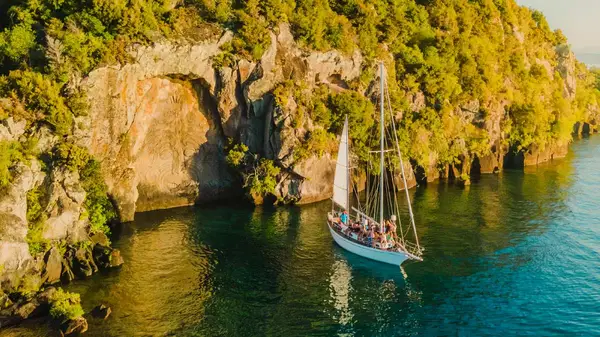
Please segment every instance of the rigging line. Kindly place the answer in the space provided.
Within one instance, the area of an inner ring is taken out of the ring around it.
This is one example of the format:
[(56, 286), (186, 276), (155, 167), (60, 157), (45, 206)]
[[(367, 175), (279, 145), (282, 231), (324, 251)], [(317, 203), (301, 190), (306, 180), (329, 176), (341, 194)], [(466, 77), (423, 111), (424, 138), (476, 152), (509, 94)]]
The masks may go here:
[[(369, 209), (373, 211), (373, 216), (375, 216), (377, 211), (377, 200), (376, 196), (378, 195), (378, 182), (376, 179), (375, 181), (371, 183), (372, 187), (371, 186), (372, 194), (370, 198), (370, 207)], [(371, 172), (375, 168), (371, 165), (368, 166), (371, 168)]]
[[(409, 209), (409, 213), (412, 226), (414, 232), (415, 242), (418, 250), (420, 250), (420, 247), (414, 219), (414, 215), (413, 215), (411, 202), (405, 175), (403, 162), (402, 159), (402, 155), (399, 146), (395, 124), (394, 118), (392, 118), (392, 127), (394, 131), (394, 135), (397, 148), (399, 157), (402, 174), (403, 181), (405, 186), (405, 190), (407, 199), (407, 204)], [(389, 108), (391, 109), (391, 100), (389, 96), (389, 92), (388, 91), (387, 99)]]
[(352, 178), (351, 180), (353, 184), (353, 188), (356, 199), (357, 204), (357, 208), (360, 209), (361, 209), (361, 205), (359, 193), (359, 182), (355, 182)]
[(383, 186), (384, 184), (384, 177), (383, 173), (384, 169), (384, 130), (385, 122), (384, 107), (385, 101), (384, 95), (385, 87), (384, 70), (384, 66), (383, 62), (380, 62), (380, 112), (380, 147), (381, 151), (380, 156), (380, 183), (381, 187), (380, 194), (380, 208), (379, 212), (380, 216), (380, 223), (383, 224), (384, 218), (383, 210), (384, 196)]
[[(395, 184), (392, 189), (393, 190), (393, 194), (394, 208), (397, 219), (397, 225), (400, 229), (401, 235), (401, 241), (404, 246), (404, 238), (401, 220), (400, 209), (398, 201), (398, 197)], [(396, 168), (394, 164), (393, 167), (393, 178), (395, 182), (396, 174), (398, 171), (397, 166)]]
[[(405, 244), (404, 240), (405, 238), (404, 230), (402, 227), (402, 223), (400, 209), (400, 205), (397, 191), (398, 189), (396, 185), (396, 176), (402, 174), (398, 166), (398, 160), (392, 160), (398, 158), (391, 158), (390, 161), (393, 183), (392, 185), (393, 201), (393, 212), (397, 217), (397, 226), (400, 230), (400, 239), (402, 244)], [(392, 131), (389, 128), (387, 129), (390, 139), (394, 139)]]

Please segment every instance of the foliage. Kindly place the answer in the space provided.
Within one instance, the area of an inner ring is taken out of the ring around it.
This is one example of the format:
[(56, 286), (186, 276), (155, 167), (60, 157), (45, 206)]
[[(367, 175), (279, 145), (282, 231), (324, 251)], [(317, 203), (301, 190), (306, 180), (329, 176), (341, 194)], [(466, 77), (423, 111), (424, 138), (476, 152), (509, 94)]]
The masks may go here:
[(80, 303), (80, 298), (79, 294), (65, 291), (61, 288), (58, 288), (57, 290), (50, 299), (50, 315), (55, 319), (63, 322), (77, 318), (83, 315), (84, 313)]
[(40, 73), (27, 70), (26, 71), (16, 70), (11, 72), (5, 79), (4, 85), (0, 85), (0, 93), (4, 92), (10, 95), (16, 96), (24, 104), (26, 109), (40, 115), (44, 121), (50, 124), (59, 135), (65, 135), (70, 134), (73, 122), (73, 118), (72, 114), (65, 103), (65, 97), (61, 95), (61, 86), (52, 80), (46, 75)]
[(236, 144), (228, 153), (226, 157), (227, 163), (234, 168), (239, 168), (247, 164), (247, 158), (249, 154), (248, 151), (248, 147), (244, 144)]
[(230, 149), (226, 158), (227, 163), (233, 168), (240, 172), (244, 182), (243, 186), (249, 195), (255, 197), (263, 197), (274, 193), (277, 182), (277, 177), (280, 173), (280, 169), (273, 161), (265, 158), (261, 158), (257, 155), (250, 153), (248, 147), (244, 144), (236, 144)]
[(109, 235), (110, 229), (107, 225), (109, 221), (113, 220), (117, 215), (114, 207), (107, 194), (107, 187), (102, 176), (100, 163), (94, 159), (90, 159), (80, 171), (80, 177), (82, 185), (86, 192), (86, 198), (84, 202), (84, 206), (87, 212), (90, 223), (90, 230), (91, 234), (102, 232)]
[(4, 187), (10, 183), (12, 179), (12, 171), (11, 169), (15, 163), (24, 159), (23, 154), (21, 150), (21, 143), (14, 141), (0, 141), (0, 188)]
[(11, 61), (15, 62), (28, 57), (30, 52), (35, 46), (35, 33), (31, 26), (31, 22), (21, 22), (13, 27), (12, 29), (0, 32), (0, 62), (4, 57)]
[(348, 117), (349, 123), (353, 127), (349, 128), (349, 136), (352, 142), (353, 151), (363, 160), (368, 160), (368, 150), (370, 145), (369, 141), (372, 140), (370, 131), (375, 124), (373, 117), (375, 113), (374, 105), (363, 96), (354, 91), (346, 91), (341, 93), (332, 95), (328, 98), (327, 107), (331, 110), (330, 124), (324, 126), (331, 132), (337, 135), (341, 133), (346, 116)]
[(38, 187), (27, 192), (27, 212), (28, 230), (26, 238), (30, 252), (34, 256), (43, 253), (49, 248), (50, 243), (47, 239), (43, 238), (43, 232), (45, 228), (45, 224), (47, 217), (42, 206), (47, 197), (46, 192), (42, 187)]
[(227, 43), (221, 46), (222, 52), (214, 57), (213, 57), (212, 61), (215, 68), (220, 69), (224, 67), (230, 67), (234, 65), (236, 60), (235, 57), (233, 47), (231, 43)]
[(245, 177), (245, 182), (244, 187), (247, 188), (250, 195), (257, 196), (265, 196), (274, 193), (277, 182), (277, 177), (280, 172), (280, 168), (276, 166), (272, 160), (262, 158), (257, 162)]
[(38, 274), (32, 273), (26, 273), (22, 278), (17, 288), (17, 292), (23, 296), (27, 298), (31, 298), (40, 288), (42, 282)]
[(77, 172), (81, 170), (87, 165), (91, 158), (87, 150), (84, 148), (71, 143), (64, 142), (59, 144), (55, 147), (53, 156), (54, 162), (61, 166), (63, 166), (74, 172)]

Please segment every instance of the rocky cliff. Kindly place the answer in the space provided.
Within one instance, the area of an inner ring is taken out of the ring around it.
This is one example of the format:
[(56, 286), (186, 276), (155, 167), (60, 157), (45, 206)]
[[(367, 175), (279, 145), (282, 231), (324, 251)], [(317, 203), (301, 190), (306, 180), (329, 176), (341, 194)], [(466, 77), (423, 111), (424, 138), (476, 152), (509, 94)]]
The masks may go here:
[[(225, 162), (228, 140), (246, 144), (251, 152), (275, 160), (283, 170), (279, 175), (275, 195), (284, 202), (306, 203), (330, 198), (335, 155), (334, 151), (319, 155), (313, 154), (299, 161), (293, 159), (295, 150), (317, 126), (307, 113), (301, 111), (295, 97), (290, 96), (285, 106), (278, 104), (274, 96), (274, 89), (289, 80), (305, 85), (306, 94), (325, 85), (331, 93), (346, 91), (372, 63), (366, 62), (359, 52), (349, 55), (338, 52), (308, 52), (297, 45), (287, 24), (282, 24), (271, 36), (271, 43), (261, 58), (255, 62), (240, 60), (227, 67), (218, 67), (213, 60), (223, 52), (221, 47), (230, 43), (232, 35), (225, 30), (218, 38), (197, 43), (165, 41), (149, 46), (135, 46), (129, 51), (135, 62), (121, 66), (104, 67), (93, 71), (82, 83), (91, 102), (91, 111), (85, 123), (91, 130), (81, 142), (103, 163), (104, 174), (110, 192), (119, 208), (122, 221), (132, 220), (135, 212), (215, 200), (240, 195), (241, 185)], [(451, 115), (458, 121), (457, 128), (473, 127), (484, 132), (489, 153), (483, 156), (472, 153), (464, 141), (453, 144), (460, 151), (455, 164), (441, 167), (436, 153), (431, 153), (425, 166), (407, 167), (410, 185), (442, 178), (456, 179), (467, 183), (471, 174), (498, 172), (505, 165), (514, 166), (533, 165), (566, 155), (568, 141), (520, 150), (510, 149), (505, 127), (510, 101), (486, 101), (472, 100), (455, 108)], [(555, 66), (544, 60), (536, 60), (550, 75), (564, 77), (564, 94), (567, 99), (574, 99), (576, 90), (574, 77), (579, 76), (571, 53), (560, 56)], [(414, 114), (426, 109), (424, 93), (406, 95)], [(374, 77), (372, 83), (362, 86), (362, 95), (376, 97), (376, 92), (368, 93), (376, 82)], [(305, 114), (305, 122), (299, 127), (293, 122), (298, 114)], [(582, 123), (588, 132), (595, 119), (589, 118)]]
[[(82, 186), (79, 174), (62, 167), (47, 168), (38, 159), (31, 159), (26, 163), (20, 163), (12, 168), (13, 180), (1, 190), (0, 200), (0, 327), (17, 323), (21, 320), (38, 315), (45, 310), (41, 303), (47, 294), (43, 292), (36, 296), (36, 292), (45, 285), (55, 284), (60, 281), (70, 281), (77, 277), (89, 276), (101, 268), (117, 266), (123, 263), (118, 250), (113, 250), (107, 238), (102, 232), (90, 237), (90, 226), (84, 204), (86, 192)], [(25, 134), (25, 122), (17, 123), (10, 117), (0, 127), (1, 141), (16, 141)], [(56, 139), (47, 129), (42, 128), (34, 131), (41, 139), (37, 144), (39, 151), (47, 151), (54, 146)], [(39, 218), (34, 218), (33, 214), (39, 214)]]
[(240, 193), (240, 184), (225, 163), (227, 139), (246, 144), (252, 152), (277, 159), (286, 170), (280, 178), (277, 191), (283, 199), (303, 203), (322, 200), (330, 196), (333, 176), (334, 154), (311, 156), (292, 168), (286, 159), (309, 130), (291, 128), (291, 122), (295, 109), (276, 107), (272, 89), (286, 80), (303, 81), (312, 87), (324, 84), (335, 90), (344, 90), (345, 82), (359, 77), (362, 58), (358, 53), (348, 57), (334, 51), (325, 53), (306, 53), (297, 46), (287, 25), (281, 25), (277, 34), (271, 34), (272, 44), (258, 62), (241, 61), (233, 66), (216, 69), (212, 59), (222, 52), (219, 47), (229, 42), (232, 35), (225, 31), (219, 39), (190, 45), (166, 41), (149, 47), (135, 46), (130, 52), (136, 63), (115, 67), (106, 67), (95, 70), (82, 82), (91, 105), (89, 117), (84, 123), (92, 130), (80, 141), (103, 163), (104, 174), (110, 192), (118, 206), (122, 220), (132, 220), (135, 212), (183, 205), (226, 198)]

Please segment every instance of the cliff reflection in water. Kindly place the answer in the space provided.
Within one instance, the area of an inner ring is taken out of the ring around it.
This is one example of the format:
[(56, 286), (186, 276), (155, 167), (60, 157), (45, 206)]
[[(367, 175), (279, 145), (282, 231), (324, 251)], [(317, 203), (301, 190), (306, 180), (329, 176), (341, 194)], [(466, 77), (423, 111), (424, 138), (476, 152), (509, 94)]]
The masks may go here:
[[(522, 171), (507, 171), (497, 175), (485, 175), (467, 188), (441, 183), (411, 190), (421, 242), (426, 248), (424, 262), (406, 264), (403, 269), (371, 262), (346, 252), (333, 243), (324, 221), (330, 202), (297, 207), (258, 208), (236, 205), (218, 205), (184, 208), (139, 214), (115, 242), (127, 261), (122, 269), (71, 284), (68, 289), (81, 292), (87, 310), (103, 301), (113, 308), (113, 313), (107, 321), (90, 320), (89, 336), (298, 336), (315, 335), (370, 336), (417, 335), (519, 335), (529, 333), (544, 335), (599, 335), (600, 318), (597, 313), (600, 261), (598, 250), (600, 203), (596, 194), (600, 186), (599, 165), (600, 137), (573, 144), (574, 154), (561, 161)], [(45, 327), (21, 327), (18, 335), (46, 335)]]

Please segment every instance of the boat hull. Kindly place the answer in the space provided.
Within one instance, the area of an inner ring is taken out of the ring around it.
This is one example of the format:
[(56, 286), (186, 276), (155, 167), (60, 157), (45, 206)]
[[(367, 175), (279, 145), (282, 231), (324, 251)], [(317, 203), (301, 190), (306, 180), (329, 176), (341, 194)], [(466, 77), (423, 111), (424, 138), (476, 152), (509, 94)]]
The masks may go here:
[(405, 252), (398, 252), (386, 251), (368, 247), (352, 241), (346, 238), (342, 235), (338, 233), (328, 224), (328, 227), (335, 242), (340, 246), (346, 250), (357, 255), (376, 261), (399, 266), (405, 261), (410, 258)]

